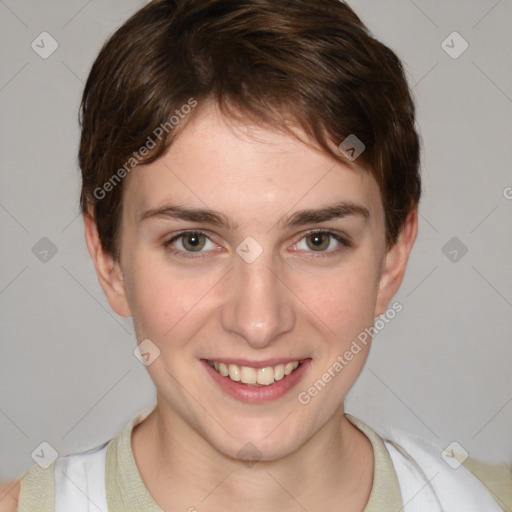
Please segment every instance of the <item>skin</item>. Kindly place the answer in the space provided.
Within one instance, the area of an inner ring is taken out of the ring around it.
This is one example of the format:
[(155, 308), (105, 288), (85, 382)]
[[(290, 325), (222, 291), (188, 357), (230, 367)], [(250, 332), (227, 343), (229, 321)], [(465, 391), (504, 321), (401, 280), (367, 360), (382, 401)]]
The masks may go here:
[(18, 498), (20, 491), (20, 482), (17, 480), (12, 480), (10, 481), (0, 482), (0, 512), (17, 512)]
[[(307, 388), (349, 348), (353, 339), (385, 311), (401, 283), (417, 232), (417, 211), (410, 213), (395, 245), (386, 251), (384, 213), (378, 186), (368, 172), (347, 166), (290, 136), (263, 126), (243, 125), (223, 117), (215, 104), (208, 104), (190, 120), (161, 159), (134, 171), (126, 178), (122, 216), (119, 262), (102, 250), (92, 215), (84, 215), (86, 240), (100, 283), (112, 308), (120, 315), (133, 317), (138, 342), (148, 338), (160, 349), (160, 355), (147, 369), (157, 389), (158, 408), (132, 432), (132, 448), (141, 477), (156, 502), (166, 510), (250, 510), (335, 510), (343, 502), (345, 511), (363, 511), (370, 494), (375, 465), (370, 441), (344, 417), (344, 397), (361, 373), (369, 351), (369, 344), (307, 405), (300, 404), (296, 395)], [(259, 360), (275, 357), (313, 358), (300, 383), (285, 396), (267, 404), (246, 404), (224, 394), (203, 368), (200, 359), (221, 359), (225, 356)], [(318, 208), (341, 201), (350, 201), (364, 206), (370, 213), (368, 220), (356, 215), (298, 227), (281, 228), (277, 222), (299, 210)], [(238, 224), (237, 229), (161, 217), (139, 222), (141, 213), (168, 204), (218, 210)], [(207, 236), (199, 258), (186, 258), (191, 238), (179, 239), (167, 248), (162, 244), (184, 229), (202, 230)], [(348, 248), (326, 235), (323, 252), (316, 250), (308, 231), (319, 228), (331, 230), (351, 240)], [(237, 245), (251, 235), (264, 251), (253, 263), (247, 263), (236, 252)], [(236, 454), (248, 441), (257, 447), (261, 459), (250, 467)]]

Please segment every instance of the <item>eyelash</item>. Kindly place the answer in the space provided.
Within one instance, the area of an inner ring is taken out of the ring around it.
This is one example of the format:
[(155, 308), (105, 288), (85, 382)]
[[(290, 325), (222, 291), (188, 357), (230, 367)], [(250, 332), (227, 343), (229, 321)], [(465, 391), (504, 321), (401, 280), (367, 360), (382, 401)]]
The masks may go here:
[[(342, 251), (352, 247), (352, 243), (337, 233), (326, 229), (314, 229), (304, 234), (296, 243), (298, 243), (309, 236), (316, 234), (321, 234), (328, 235), (341, 244), (341, 246), (333, 250), (327, 251), (308, 251), (315, 255), (311, 257), (330, 257), (337, 254)], [(199, 252), (195, 253), (191, 251), (183, 251), (172, 248), (172, 243), (191, 234), (197, 234), (204, 235), (209, 241), (213, 242), (206, 232), (199, 230), (187, 230), (178, 233), (168, 240), (164, 241), (163, 244), (164, 248), (181, 257), (192, 259), (206, 257), (206, 254)]]

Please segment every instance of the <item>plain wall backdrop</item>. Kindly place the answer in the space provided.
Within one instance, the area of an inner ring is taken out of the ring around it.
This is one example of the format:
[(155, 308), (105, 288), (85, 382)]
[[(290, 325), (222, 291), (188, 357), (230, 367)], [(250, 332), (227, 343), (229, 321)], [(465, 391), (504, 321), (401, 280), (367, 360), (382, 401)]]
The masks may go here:
[[(402, 287), (395, 298), (404, 308), (376, 337), (365, 370), (348, 396), (346, 410), (377, 429), (391, 423), (445, 445), (456, 440), (470, 455), (487, 461), (512, 460), (512, 221), (512, 0), (354, 0), (348, 2), (376, 36), (395, 51), (403, 61), (417, 103), (419, 128), (423, 139), (422, 192), (419, 233)], [(77, 161), (79, 100), (90, 67), (105, 39), (145, 2), (138, 0), (0, 0), (0, 92), (1, 126), (0, 219), (1, 238), (0, 299), (0, 478), (13, 478), (34, 462), (30, 454), (45, 440), (62, 455), (90, 448), (115, 436), (138, 411), (155, 401), (154, 385), (133, 352), (136, 342), (130, 321), (113, 314), (98, 283), (85, 243), (78, 203), (80, 183)]]

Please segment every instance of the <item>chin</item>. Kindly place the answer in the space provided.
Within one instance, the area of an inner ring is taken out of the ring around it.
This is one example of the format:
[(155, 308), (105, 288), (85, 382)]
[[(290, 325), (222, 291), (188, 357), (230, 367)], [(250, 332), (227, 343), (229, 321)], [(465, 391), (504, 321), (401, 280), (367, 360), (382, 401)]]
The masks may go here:
[(284, 414), (278, 418), (274, 417), (263, 420), (250, 419), (243, 421), (232, 420), (228, 429), (233, 438), (223, 430), (210, 434), (206, 433), (205, 439), (215, 450), (230, 458), (245, 462), (249, 465), (259, 461), (274, 461), (282, 459), (299, 449), (308, 439), (304, 422), (290, 421), (291, 418), (285, 419), (288, 415)]

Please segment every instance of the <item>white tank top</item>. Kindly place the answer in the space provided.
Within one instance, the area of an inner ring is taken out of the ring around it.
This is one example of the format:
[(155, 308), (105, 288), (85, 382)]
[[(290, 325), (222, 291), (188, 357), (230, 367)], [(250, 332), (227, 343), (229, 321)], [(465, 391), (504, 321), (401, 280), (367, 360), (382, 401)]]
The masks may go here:
[(55, 490), (55, 512), (108, 512), (105, 483), (105, 466), (108, 441), (102, 445), (81, 453), (60, 457), (55, 461), (54, 468)]

